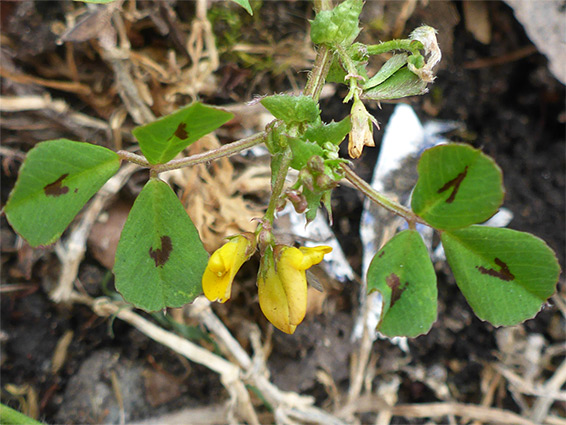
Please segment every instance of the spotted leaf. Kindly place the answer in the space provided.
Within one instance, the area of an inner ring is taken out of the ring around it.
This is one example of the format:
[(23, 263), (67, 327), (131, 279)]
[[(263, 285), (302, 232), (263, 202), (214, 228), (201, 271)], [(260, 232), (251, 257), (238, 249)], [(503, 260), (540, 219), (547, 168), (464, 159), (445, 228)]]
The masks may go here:
[(473, 226), (468, 228), (442, 233), (441, 238), (448, 262), (454, 274), (457, 284), (477, 316), (497, 326), (504, 325), (514, 325), (532, 317), (540, 310), (544, 302), (555, 292), (560, 270), (555, 254), (542, 240), (530, 234), (508, 229)]
[(201, 291), (201, 279), (209, 257), (203, 247), (196, 229), (173, 190), (163, 180), (151, 179), (145, 186), (135, 202), (124, 226), (117, 249), (114, 269), (117, 290), (122, 294), (125, 300), (144, 310), (153, 311), (169, 307), (179, 307), (192, 301)]
[(381, 319), (377, 329), (386, 336), (403, 336), (414, 337), (428, 332), (436, 319), (437, 313), (437, 298), (436, 275), (426, 248), (420, 235), (415, 230), (405, 230), (394, 237), (376, 254), (371, 263), (367, 275), (368, 291), (378, 291), (382, 294), (383, 300)]
[(412, 210), (432, 226), (438, 229), (456, 229), (483, 222), (496, 213), (503, 200), (504, 193), (501, 171), (492, 159), (473, 147), (463, 144), (449, 144), (438, 146), (425, 151), (421, 157), (418, 167), (419, 177), (412, 196)]
[(60, 236), (83, 206), (119, 168), (120, 160), (116, 153), (106, 148), (87, 143), (77, 142), (65, 139), (59, 139), (39, 143), (29, 151), (19, 173), (19, 177), (4, 209), (9, 222), (16, 231), (33, 246), (52, 244)]

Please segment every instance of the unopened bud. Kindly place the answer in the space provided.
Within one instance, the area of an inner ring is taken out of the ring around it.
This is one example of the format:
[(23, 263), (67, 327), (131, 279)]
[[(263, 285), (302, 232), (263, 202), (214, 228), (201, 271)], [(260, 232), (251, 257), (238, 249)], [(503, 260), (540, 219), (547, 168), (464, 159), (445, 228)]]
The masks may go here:
[(308, 160), (307, 164), (307, 168), (314, 173), (319, 173), (319, 174), (324, 172), (324, 159), (317, 155), (315, 155)]
[(287, 197), (290, 201), (294, 207), (296, 212), (302, 214), (306, 210), (308, 206), (308, 202), (303, 194), (295, 190), (288, 190), (286, 193)]
[(305, 187), (311, 191), (315, 190), (314, 189), (314, 184), (313, 177), (307, 169), (302, 169), (299, 173), (299, 180), (303, 185)]

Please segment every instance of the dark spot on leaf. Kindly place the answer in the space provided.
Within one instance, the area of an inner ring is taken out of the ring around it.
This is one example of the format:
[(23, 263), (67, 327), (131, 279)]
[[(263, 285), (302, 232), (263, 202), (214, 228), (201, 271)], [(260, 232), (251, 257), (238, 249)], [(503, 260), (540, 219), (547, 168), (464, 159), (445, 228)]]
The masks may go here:
[(510, 271), (508, 265), (498, 258), (495, 258), (494, 261), (497, 266), (501, 269), (498, 271), (494, 269), (487, 269), (482, 266), (476, 266), (476, 267), (480, 273), (495, 277), (500, 279), (504, 281), (511, 281), (515, 279), (515, 277)]
[(390, 287), (392, 291), (390, 303), (391, 308), (399, 299), (406, 288), (408, 287), (408, 283), (401, 287), (401, 282), (399, 276), (393, 273), (386, 277), (386, 284)]
[(69, 189), (67, 186), (62, 186), (63, 180), (69, 175), (68, 173), (60, 176), (58, 179), (51, 183), (46, 185), (44, 188), (44, 192), (46, 196), (52, 196), (57, 197), (68, 193)]
[(449, 181), (439, 189), (438, 189), (437, 193), (441, 193), (450, 189), (453, 188), (452, 192), (448, 198), (446, 199), (446, 203), (452, 203), (455, 199), (456, 195), (463, 180), (467, 174), (468, 166), (466, 166), (463, 172), (459, 174), (453, 179)]
[(172, 242), (170, 236), (161, 236), (160, 240), (161, 244), (161, 249), (156, 249), (150, 248), (149, 253), (150, 257), (155, 261), (155, 267), (162, 267), (168, 260), (173, 247), (172, 246)]
[(382, 251), (378, 256), (378, 258), (382, 258), (385, 253), (385, 251)]
[(78, 188), (75, 188), (74, 191), (74, 193), (78, 193)]
[(174, 135), (178, 138), (182, 140), (184, 140), (188, 138), (188, 134), (186, 130), (186, 124), (184, 123), (180, 123), (176, 130), (175, 129)]

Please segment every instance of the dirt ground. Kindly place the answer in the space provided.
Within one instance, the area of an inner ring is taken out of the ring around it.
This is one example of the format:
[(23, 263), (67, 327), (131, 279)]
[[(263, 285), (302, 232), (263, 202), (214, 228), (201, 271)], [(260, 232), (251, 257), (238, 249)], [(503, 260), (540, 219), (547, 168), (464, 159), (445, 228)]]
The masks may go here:
[[(168, 113), (198, 97), (203, 102), (231, 107), (237, 118), (211, 138), (196, 144), (190, 154), (261, 131), (263, 116), (257, 105), (245, 105), (256, 96), (302, 88), (315, 53), (308, 39), (308, 19), (314, 18), (310, 2), (251, 2), (256, 12), (252, 18), (234, 4), (213, 1), (208, 11), (211, 33), (196, 2), (136, 1), (126, 1), (113, 18), (100, 12), (88, 25), (68, 31), (86, 8), (78, 2), (1, 2), (2, 207), (15, 181), (26, 152), (39, 141), (60, 138), (92, 142), (114, 149), (136, 149), (129, 132), (134, 126)], [(332, 276), (320, 275), (326, 291), (315, 296), (305, 321), (291, 337), (271, 328), (258, 310), (255, 282), (257, 259), (243, 267), (231, 301), (211, 308), (249, 355), (263, 351), (271, 381), (278, 389), (313, 397), (315, 406), (346, 423), (398, 424), (485, 423), (566, 424), (566, 285), (562, 276), (556, 293), (535, 318), (512, 328), (496, 328), (475, 318), (445, 264), (438, 262), (439, 316), (430, 333), (402, 344), (379, 338), (365, 352), (360, 341), (351, 341), (353, 323), (359, 310), (359, 282), (340, 283)], [(66, 266), (60, 261), (67, 246), (32, 249), (14, 233), (1, 216), (1, 401), (47, 423), (135, 423), (152, 418), (148, 423), (229, 423), (233, 394), (219, 374), (144, 335), (121, 317), (104, 317), (91, 305), (79, 302), (54, 302), (49, 296)], [(510, 8), (503, 2), (481, 2), (488, 8), (481, 32), (472, 33), (465, 20), (470, 18), (461, 2), (418, 2), (412, 13), (405, 2), (367, 1), (362, 18), (364, 43), (404, 35), (423, 22), (438, 29), (443, 59), (430, 94), (409, 100), (422, 122), (432, 119), (457, 121), (462, 127), (446, 137), (480, 147), (503, 169), (506, 192), (504, 206), (514, 214), (508, 227), (538, 235), (554, 249), (563, 268), (566, 263), (565, 184), (565, 87), (548, 72), (547, 59), (534, 47)], [(240, 156), (167, 176), (185, 204), (209, 251), (217, 247), (225, 236), (251, 225), (249, 219), (260, 215), (269, 198), (265, 160)], [(148, 176), (145, 171), (129, 173), (121, 191), (109, 200), (89, 233), (87, 249), (72, 283), (81, 295), (121, 300), (112, 283), (113, 248), (128, 211)], [(334, 220), (333, 229), (354, 271), (360, 274), (362, 250), (358, 234), (363, 198), (344, 184), (333, 195)], [(203, 319), (189, 307), (163, 313), (138, 315), (237, 364)], [(277, 417), (257, 386), (247, 386), (260, 423), (314, 423), (313, 417)], [(337, 86), (321, 99), (324, 120), (341, 120), (350, 110), (341, 102), (346, 90)], [(364, 179), (370, 180), (383, 133), (375, 130), (376, 148), (367, 150), (353, 166)], [(385, 104), (370, 110), (384, 127), (396, 105)], [(113, 36), (130, 56), (118, 57), (112, 49)], [(260, 329), (261, 351), (254, 342), (253, 329)], [(331, 423), (327, 416), (317, 422)]]

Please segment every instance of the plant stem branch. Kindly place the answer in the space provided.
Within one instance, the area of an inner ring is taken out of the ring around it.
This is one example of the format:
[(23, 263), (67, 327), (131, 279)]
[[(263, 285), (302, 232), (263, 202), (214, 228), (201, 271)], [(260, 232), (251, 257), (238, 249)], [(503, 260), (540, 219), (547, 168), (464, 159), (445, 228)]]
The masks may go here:
[(348, 74), (345, 79), (348, 79), (350, 89), (348, 95), (344, 98), (343, 103), (348, 103), (352, 98), (357, 99), (359, 98), (360, 91), (362, 91), (360, 87), (359, 89), (358, 80), (362, 77), (358, 75), (358, 72), (354, 63), (347, 51), (340, 45), (336, 45), (336, 51), (339, 55), (342, 62), (345, 67)]
[[(314, 100), (318, 100), (319, 98), (332, 62), (333, 56), (331, 49), (326, 46), (322, 45), (318, 49), (316, 58), (312, 70), (309, 74), (308, 80), (304, 90), (303, 94), (307, 96), (311, 96)], [(331, 10), (333, 7), (331, 0), (314, 0), (314, 8), (317, 14), (318, 13), (325, 10)]]
[(304, 90), (304, 95), (311, 96), (313, 99), (318, 100), (325, 83), (328, 72), (332, 63), (333, 53), (327, 46), (320, 46), (318, 50), (314, 65)]
[(175, 160), (162, 164), (150, 164), (145, 157), (123, 150), (117, 152), (121, 159), (151, 169), (152, 173), (156, 175), (161, 172), (182, 168), (218, 159), (235, 154), (264, 142), (266, 136), (266, 132), (261, 132), (247, 138), (228, 144), (224, 145), (217, 149), (183, 158)]
[(272, 191), (268, 207), (264, 216), (270, 223), (272, 225), (274, 220), (276, 208), (282, 192), (283, 191), (292, 156), (290, 149), (286, 149), (282, 154), (282, 157), (277, 171), (276, 178), (272, 185)]
[(122, 161), (123, 160), (139, 165), (143, 167), (151, 167), (151, 165), (147, 160), (146, 158), (140, 155), (135, 154), (124, 150), (121, 150), (117, 152), (117, 153)]
[(384, 53), (395, 50), (404, 50), (409, 51), (414, 54), (417, 53), (424, 48), (421, 42), (417, 40), (403, 39), (395, 39), (378, 44), (374, 45), (366, 45), (368, 55), (375, 55)]
[(220, 147), (220, 148), (176, 160), (172, 160), (164, 164), (159, 164), (152, 167), (155, 172), (158, 173), (186, 167), (214, 160), (235, 154), (259, 144), (265, 141), (266, 133), (263, 131), (254, 135)]
[(341, 167), (345, 173), (345, 178), (349, 181), (359, 190), (371, 200), (391, 212), (403, 218), (408, 222), (410, 227), (414, 227), (415, 224), (418, 223), (427, 225), (427, 223), (419, 217), (410, 209), (386, 197), (386, 196), (372, 188), (369, 184), (360, 177), (350, 168), (344, 164), (340, 164)]

